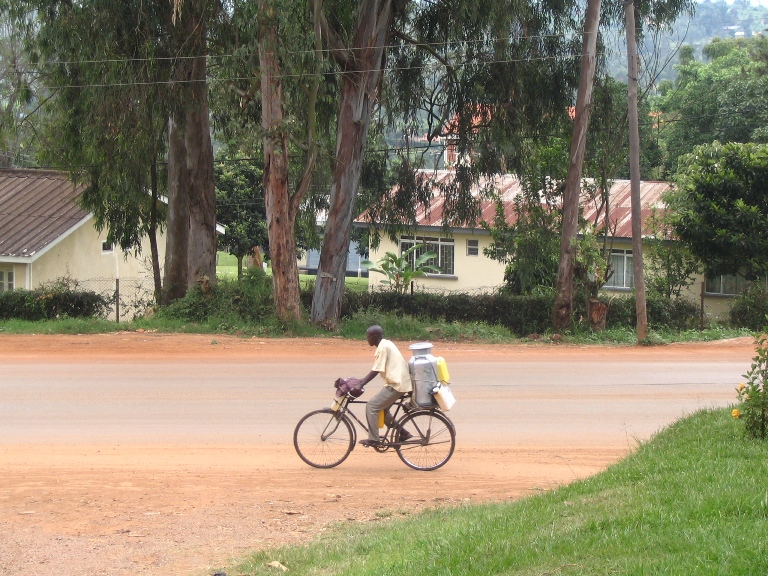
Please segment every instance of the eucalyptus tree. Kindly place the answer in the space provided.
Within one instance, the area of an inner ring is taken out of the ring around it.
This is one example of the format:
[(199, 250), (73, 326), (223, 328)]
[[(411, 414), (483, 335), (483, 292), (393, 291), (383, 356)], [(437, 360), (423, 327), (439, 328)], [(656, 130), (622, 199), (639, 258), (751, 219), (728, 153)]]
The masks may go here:
[[(206, 22), (214, 17), (218, 3), (190, 0), (182, 7), (166, 0), (113, 2), (90, 0), (75, 3), (58, 0), (21, 0), (9, 4), (10, 13), (35, 19), (27, 40), (29, 53), (45, 80), (51, 121), (41, 161), (69, 171), (75, 181), (87, 184), (83, 205), (95, 212), (97, 226), (107, 228), (109, 237), (126, 249), (139, 250), (142, 234), (149, 233), (156, 293), (160, 294), (160, 270), (156, 234), (163, 218), (157, 202), (165, 190), (169, 198), (165, 274), (165, 298), (178, 298), (202, 276), (215, 277), (215, 203), (206, 83)], [(161, 183), (167, 173), (167, 186)]]
[(126, 2), (117, 5), (101, 0), (93, 0), (76, 4), (47, 0), (32, 0), (15, 4), (15, 16), (32, 18), (34, 22), (26, 39), (28, 53), (46, 84), (45, 110), (49, 117), (38, 159), (44, 164), (67, 170), (74, 181), (86, 185), (81, 204), (94, 213), (97, 229), (107, 228), (108, 240), (127, 250), (140, 251), (142, 235), (148, 234), (156, 297), (160, 295), (160, 268), (157, 235), (164, 216), (157, 202), (164, 190), (161, 182), (165, 149), (165, 134), (169, 109), (161, 82), (171, 75), (171, 64), (160, 42), (164, 34), (164, 11), (170, 21), (170, 10), (160, 3)]
[(215, 105), (213, 116), (217, 137), (226, 141), (229, 148), (262, 161), (263, 167), (262, 184), (271, 264), (274, 302), (277, 316), (285, 320), (300, 321), (302, 317), (296, 252), (309, 246), (315, 247), (317, 211), (324, 208), (327, 195), (322, 183), (329, 169), (332, 148), (336, 85), (335, 79), (329, 71), (313, 9), (301, 0), (261, 0), (255, 3), (243, 0), (231, 3), (229, 33), (217, 37), (227, 55), (218, 59), (216, 68), (212, 70), (212, 92)]
[[(168, 124), (168, 209), (164, 291), (166, 302), (181, 297), (202, 278), (215, 279), (216, 245), (216, 203), (213, 166), (213, 151), (209, 115), (207, 75), (208, 35), (217, 17), (227, 19), (219, 2), (204, 0), (172, 0), (172, 11), (170, 22), (165, 21), (167, 40), (173, 63), (170, 84), (171, 107)], [(167, 5), (169, 0), (153, 0), (160, 5)]]
[[(312, 308), (312, 321), (333, 325), (339, 318), (346, 258), (364, 159), (366, 139), (378, 99), (383, 101), (390, 118), (425, 118), (428, 142), (449, 137), (460, 153), (454, 179), (441, 190), (445, 199), (446, 223), (475, 222), (480, 201), (469, 193), (480, 174), (515, 169), (520, 163), (523, 139), (547, 134), (547, 125), (564, 119), (575, 79), (574, 61), (576, 2), (564, 1), (521, 2), (510, 0), (435, 0), (430, 2), (399, 0), (331, 0), (324, 2), (319, 15), (323, 40), (341, 73), (335, 163), (328, 215)], [(405, 182), (397, 191), (399, 205), (408, 205), (408, 198), (426, 200), (425, 189), (410, 170), (404, 170)]]
[(0, 167), (21, 166), (33, 163), (37, 140), (38, 123), (32, 115), (41, 103), (40, 85), (37, 72), (24, 52), (24, 40), (34, 29), (33, 19), (27, 14), (11, 14), (0, 1)]
[[(571, 324), (573, 313), (573, 296), (574, 292), (573, 277), (579, 213), (577, 193), (571, 193), (564, 201), (563, 231), (562, 236), (560, 261), (558, 273), (557, 294), (553, 314), (553, 324), (556, 329), (563, 329)], [(692, 11), (693, 4), (691, 0), (637, 0), (628, 8), (636, 23), (638, 34), (642, 35), (643, 30), (658, 30), (670, 28), (679, 15)], [(624, 21), (625, 3), (617, 0), (607, 0), (600, 5), (601, 25), (615, 25)], [(570, 188), (575, 190), (581, 177), (581, 161), (578, 156), (583, 154), (585, 149), (584, 145), (572, 147), (571, 160), (578, 160), (578, 178), (573, 179)], [(588, 121), (591, 95), (581, 106), (577, 103), (577, 123), (580, 118)], [(595, 67), (585, 65), (582, 70), (582, 86), (592, 82), (592, 78), (583, 78), (584, 74), (594, 75)], [(574, 130), (574, 145), (577, 139), (586, 141), (586, 129)], [(585, 64), (591, 59), (587, 55), (590, 48), (585, 40), (583, 51)], [(643, 262), (638, 258), (637, 263)], [(642, 308), (646, 308), (643, 301)]]

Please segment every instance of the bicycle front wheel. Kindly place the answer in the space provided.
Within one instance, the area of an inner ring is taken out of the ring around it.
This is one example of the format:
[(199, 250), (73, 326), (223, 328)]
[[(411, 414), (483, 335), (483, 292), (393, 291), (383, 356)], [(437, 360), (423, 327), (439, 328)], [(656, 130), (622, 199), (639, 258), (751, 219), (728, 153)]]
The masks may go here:
[(450, 420), (443, 414), (436, 411), (425, 410), (412, 412), (404, 417), (399, 423), (400, 428), (410, 434), (409, 438), (396, 447), (397, 454), (403, 462), (410, 467), (417, 470), (427, 471), (434, 470), (444, 465), (452, 456), (455, 446), (455, 429)]
[(298, 423), (294, 432), (294, 446), (298, 455), (303, 461), (311, 466), (319, 468), (329, 468), (337, 466), (344, 461), (351, 452), (354, 446), (354, 431), (352, 425), (347, 417), (330, 409), (324, 409), (311, 412), (303, 417)]

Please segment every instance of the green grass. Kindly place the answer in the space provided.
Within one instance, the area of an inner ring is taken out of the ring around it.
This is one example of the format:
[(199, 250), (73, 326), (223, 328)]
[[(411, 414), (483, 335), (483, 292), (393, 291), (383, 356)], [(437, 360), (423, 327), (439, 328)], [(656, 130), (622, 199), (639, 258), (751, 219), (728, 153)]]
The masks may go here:
[[(661, 345), (679, 342), (699, 342), (719, 340), (754, 335), (751, 330), (740, 328), (727, 328), (720, 326), (712, 326), (703, 330), (693, 329), (681, 331), (668, 329), (650, 329), (644, 343), (648, 345)], [(632, 328), (620, 327), (607, 329), (600, 332), (594, 332), (586, 328), (565, 334), (565, 341), (580, 344), (632, 345), (637, 344), (636, 331)]]
[[(217, 252), (217, 263), (216, 270), (217, 278), (228, 278), (233, 279), (237, 278), (237, 258), (234, 256), (225, 252)], [(368, 278), (347, 277), (345, 280), (345, 286), (349, 289), (358, 292), (364, 292), (368, 290)], [(314, 285), (316, 275), (299, 274), (299, 280), (301, 287), (305, 289), (310, 286)], [(272, 270), (269, 266), (266, 273), (271, 276)]]
[(130, 328), (125, 324), (118, 324), (109, 320), (89, 318), (62, 318), (62, 319), (31, 321), (13, 319), (0, 321), (0, 334), (89, 334), (115, 332), (122, 330), (136, 328)]
[(768, 443), (746, 439), (741, 422), (733, 420), (726, 409), (696, 413), (664, 430), (624, 460), (591, 478), (517, 502), (434, 509), (402, 520), (385, 520), (370, 525), (338, 526), (307, 546), (257, 552), (230, 572), (252, 576), (276, 573), (267, 563), (278, 559), (293, 575), (418, 576), (585, 574), (760, 575), (768, 573), (768, 540), (762, 537), (768, 529)]
[[(417, 318), (412, 316), (398, 316), (374, 309), (356, 314), (350, 318), (343, 319), (335, 331), (330, 332), (307, 321), (300, 325), (282, 322), (273, 318), (263, 319), (257, 323), (245, 321), (233, 315), (225, 317), (212, 317), (200, 322), (182, 320), (159, 316), (116, 323), (98, 319), (61, 319), (37, 321), (6, 320), (0, 322), (0, 334), (14, 334), (29, 333), (56, 334), (95, 333), (142, 329), (164, 332), (234, 334), (244, 336), (279, 337), (343, 337), (349, 339), (364, 340), (367, 327), (373, 324), (381, 325), (388, 337), (395, 340), (469, 341), (483, 343), (504, 343), (511, 344), (531, 341), (516, 336), (503, 326), (493, 326), (478, 322), (449, 322)], [(693, 330), (681, 332), (669, 331), (652, 331), (645, 343), (649, 345), (662, 345), (675, 342), (718, 340), (753, 335), (750, 331), (742, 329), (728, 329), (715, 327), (703, 331)], [(634, 329), (616, 328), (599, 332), (581, 331), (565, 334), (562, 342), (581, 345), (593, 344), (614, 346), (635, 345), (637, 341)], [(537, 342), (543, 345), (552, 345), (551, 334), (547, 333)]]

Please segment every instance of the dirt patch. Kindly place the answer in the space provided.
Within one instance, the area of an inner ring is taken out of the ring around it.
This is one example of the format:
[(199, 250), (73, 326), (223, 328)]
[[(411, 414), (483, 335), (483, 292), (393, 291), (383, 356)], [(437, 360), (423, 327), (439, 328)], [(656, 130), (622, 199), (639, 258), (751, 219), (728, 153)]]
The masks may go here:
[[(367, 523), (414, 513), (425, 508), (465, 502), (514, 499), (591, 475), (622, 457), (630, 447), (563, 447), (556, 437), (541, 435), (536, 444), (486, 447), (460, 443), (450, 464), (434, 473), (411, 472), (392, 454), (379, 455), (359, 448), (340, 468), (325, 471), (309, 468), (300, 461), (289, 444), (110, 444), (0, 444), (0, 574), (33, 574), (37, 576), (211, 574), (215, 568), (254, 549), (307, 541), (334, 523)], [(162, 362), (212, 358), (254, 362), (254, 358), (296, 358), (303, 362), (346, 360), (352, 355), (368, 358), (371, 352), (366, 343), (333, 339), (281, 340), (143, 333), (78, 336), (0, 336), (0, 363), (10, 369), (43, 359), (62, 363), (129, 362), (142, 358)], [(622, 347), (621, 354), (637, 362), (716, 354), (723, 358), (750, 358), (753, 347), (751, 338), (725, 342), (661, 347)], [(539, 345), (519, 346), (440, 343), (441, 353), (456, 359), (484, 361), (547, 358), (553, 348)], [(556, 351), (576, 362), (587, 357), (615, 357), (617, 349), (565, 346)]]

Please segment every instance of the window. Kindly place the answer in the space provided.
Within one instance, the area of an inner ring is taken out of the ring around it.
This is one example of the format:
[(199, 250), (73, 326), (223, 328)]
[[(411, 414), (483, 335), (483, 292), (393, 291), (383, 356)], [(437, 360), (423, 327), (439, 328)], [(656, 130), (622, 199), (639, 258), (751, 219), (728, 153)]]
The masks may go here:
[(433, 251), (438, 254), (438, 258), (430, 260), (428, 264), (439, 267), (440, 271), (439, 274), (450, 275), (454, 275), (454, 243), (453, 239), (449, 239), (436, 237), (415, 237), (402, 236), (400, 242), (400, 248), (401, 254), (416, 244), (426, 244), (426, 246), (414, 252), (411, 256), (411, 265), (422, 254), (429, 251)]
[(9, 270), (0, 270), (0, 292), (10, 291), (14, 290), (14, 272)]
[(112, 252), (114, 248), (113, 243), (106, 241), (105, 240), (102, 244), (102, 252)]
[(611, 250), (610, 262), (613, 273), (604, 286), (608, 288), (629, 289), (634, 288), (633, 263), (632, 250)]
[(707, 275), (705, 282), (705, 293), (724, 295), (737, 295), (742, 293), (746, 288), (748, 283), (742, 276), (730, 275)]
[(467, 256), (479, 256), (479, 241), (475, 239), (467, 239)]

